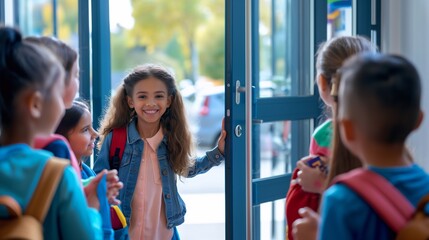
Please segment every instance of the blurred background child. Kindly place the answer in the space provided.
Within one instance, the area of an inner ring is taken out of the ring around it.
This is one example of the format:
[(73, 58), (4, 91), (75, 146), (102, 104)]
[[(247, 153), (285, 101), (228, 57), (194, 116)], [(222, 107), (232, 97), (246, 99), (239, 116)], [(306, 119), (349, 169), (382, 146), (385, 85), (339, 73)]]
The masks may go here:
[[(329, 159), (331, 156), (331, 146), (333, 134), (333, 126), (331, 115), (335, 103), (335, 99), (331, 94), (333, 83), (333, 79), (337, 71), (342, 65), (347, 58), (357, 53), (367, 51), (376, 52), (377, 48), (368, 39), (358, 36), (343, 36), (330, 39), (328, 42), (321, 44), (317, 52), (316, 68), (317, 72), (316, 81), (320, 96), (326, 107), (326, 114), (327, 120), (322, 124), (316, 128), (312, 136), (309, 152), (310, 155), (298, 161), (297, 166), (293, 173), (289, 190), (286, 197), (286, 202), (287, 236), (289, 240), (293, 239), (292, 231), (292, 225), (295, 220), (300, 218), (299, 209), (307, 206), (317, 212), (320, 202), (320, 195), (325, 188), (325, 183), (328, 171), (324, 169), (330, 169)], [(308, 162), (317, 156), (321, 158), (319, 165), (327, 165), (321, 169), (317, 167), (308, 166)], [(350, 161), (351, 165), (349, 167), (354, 168), (361, 165), (359, 161)]]
[[(53, 154), (42, 150), (35, 150), (31, 148), (36, 136), (49, 134), (53, 132), (64, 113), (64, 104), (62, 98), (64, 87), (64, 70), (57, 62), (56, 58), (46, 49), (22, 40), (22, 36), (17, 30), (7, 27), (0, 27), (0, 117), (1, 121), (0, 142), (0, 195), (14, 196), (21, 208), (25, 211), (47, 162)], [(43, 225), (44, 239), (99, 239), (102, 234), (96, 226), (100, 225), (100, 216), (96, 210), (100, 206), (96, 195), (90, 195), (89, 208), (86, 202), (75, 172), (68, 166), (64, 171), (62, 178), (56, 191)], [(93, 182), (93, 190), (97, 187), (100, 180), (105, 174), (104, 170)], [(0, 208), (0, 217), (4, 218), (9, 215), (5, 208)]]
[(79, 165), (81, 173), (82, 179), (86, 179), (92, 177), (96, 175), (94, 171), (88, 166), (84, 163), (84, 159), (89, 158), (93, 153), (96, 138), (98, 137), (98, 133), (93, 129), (92, 124), (92, 117), (89, 111), (88, 105), (84, 102), (80, 100), (77, 100), (73, 102), (71, 107), (66, 110), (65, 114), (62, 119), (55, 132), (57, 134), (64, 136), (68, 141), (72, 150), (75, 155)]
[[(67, 109), (62, 119), (55, 132), (55, 133), (63, 136), (67, 139), (80, 167), (81, 175), (83, 180), (92, 178), (96, 176), (96, 173), (88, 166), (84, 163), (84, 159), (91, 157), (93, 153), (96, 138), (98, 137), (98, 133), (92, 128), (92, 117), (88, 105), (82, 100), (76, 100), (69, 109)], [(110, 213), (110, 204), (119, 204), (119, 202), (116, 198), (118, 191), (107, 191), (103, 189), (98, 190), (100, 202), (100, 212), (103, 219), (103, 223), (104, 239), (109, 239), (113, 238), (113, 233)], [(108, 183), (107, 189), (118, 189), (122, 188), (122, 183), (118, 181), (116, 171), (108, 171), (108, 178), (116, 178), (116, 181), (110, 181), (113, 183)], [(109, 176), (110, 173), (113, 176)]]

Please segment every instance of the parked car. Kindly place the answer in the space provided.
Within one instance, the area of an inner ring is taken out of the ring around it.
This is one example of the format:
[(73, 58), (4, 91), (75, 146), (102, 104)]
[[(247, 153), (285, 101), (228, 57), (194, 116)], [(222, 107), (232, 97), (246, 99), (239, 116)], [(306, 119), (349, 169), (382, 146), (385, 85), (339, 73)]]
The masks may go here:
[(191, 119), (191, 130), (193, 133), (199, 146), (209, 147), (213, 147), (217, 145), (217, 141), (220, 134), (222, 122), (222, 118), (224, 117), (225, 101), (225, 97), (224, 86), (212, 86), (196, 92), (195, 96), (195, 100), (192, 107), (190, 115)]

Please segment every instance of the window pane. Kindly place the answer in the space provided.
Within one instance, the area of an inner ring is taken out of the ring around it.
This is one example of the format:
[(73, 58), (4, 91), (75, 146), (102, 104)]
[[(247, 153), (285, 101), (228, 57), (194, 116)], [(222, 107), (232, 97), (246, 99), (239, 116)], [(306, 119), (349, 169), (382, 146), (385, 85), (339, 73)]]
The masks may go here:
[(312, 65), (311, 42), (311, 14), (312, 10), (310, 1), (306, 0), (299, 1), (293, 0), (259, 0), (259, 97), (299, 96), (312, 94), (313, 90), (313, 78), (310, 70)]
[(78, 52), (78, 1), (72, 0), (57, 0), (57, 37), (71, 46)]
[(46, 35), (53, 36), (53, 15), (52, 0), (23, 0), (18, 2), (19, 10), (19, 17), (18, 15), (20, 29), (24, 35)]
[(254, 212), (257, 213), (259, 212), (260, 216), (259, 220), (260, 222), (260, 238), (258, 239), (265, 240), (284, 240), (286, 235), (286, 231), (285, 210), (284, 212), (285, 204), (285, 199), (279, 199), (279, 200), (262, 204), (260, 206), (254, 207)]
[[(308, 154), (309, 134), (309, 129), (311, 129), (312, 120), (302, 120), (300, 121), (284, 121), (265, 123), (260, 124), (259, 131), (259, 145), (255, 146), (260, 148), (259, 162), (254, 162), (254, 170), (255, 178), (262, 178), (280, 175), (287, 173), (291, 173), (295, 166), (296, 161)], [(305, 148), (305, 152), (301, 150)]]
[[(18, 2), (16, 2), (19, 10), (18, 20), (20, 29), (25, 36), (54, 36), (68, 44), (78, 52), (78, 2), (74, 0), (56, 0), (56, 7), (51, 0), (23, 0)], [(56, 21), (54, 24), (54, 12), (55, 11)]]

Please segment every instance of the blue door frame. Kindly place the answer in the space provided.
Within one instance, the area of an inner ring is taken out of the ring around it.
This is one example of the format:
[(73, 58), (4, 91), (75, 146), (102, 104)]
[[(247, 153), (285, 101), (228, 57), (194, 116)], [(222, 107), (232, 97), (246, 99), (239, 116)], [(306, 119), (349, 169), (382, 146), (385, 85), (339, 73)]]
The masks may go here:
[[(237, 1), (225, 1), (226, 10), (225, 11), (226, 23), (225, 27), (226, 31), (225, 60), (225, 93), (226, 98), (225, 125), (226, 129), (229, 134), (226, 140), (226, 149), (225, 176), (226, 212), (225, 217), (226, 239), (245, 239), (246, 233), (246, 209), (245, 205), (246, 199), (246, 175), (244, 170), (246, 166), (244, 150), (245, 148), (245, 140), (244, 136), (238, 137), (234, 134), (236, 125), (245, 126), (245, 109), (244, 104), (240, 105), (234, 104), (237, 93), (233, 91), (236, 79), (244, 82), (245, 78), (245, 48), (244, 44), (245, 40), (245, 16), (244, 12), (245, 6), (245, 1), (239, 0)], [(245, 101), (241, 95), (240, 101)]]

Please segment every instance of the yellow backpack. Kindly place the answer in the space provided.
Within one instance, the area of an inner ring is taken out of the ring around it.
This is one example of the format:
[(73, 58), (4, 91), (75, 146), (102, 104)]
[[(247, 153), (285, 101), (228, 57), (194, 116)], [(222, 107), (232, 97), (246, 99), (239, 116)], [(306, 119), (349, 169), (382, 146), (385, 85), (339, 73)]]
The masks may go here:
[(69, 165), (68, 161), (53, 157), (47, 162), (36, 189), (27, 207), (27, 211), (23, 214), (19, 205), (16, 200), (9, 196), (0, 196), (0, 205), (5, 206), (9, 213), (10, 218), (6, 219), (0, 219), (0, 239), (22, 239), (43, 240), (43, 223), (51, 204), (52, 199), (55, 193), (60, 180), (64, 172), (64, 168)]

